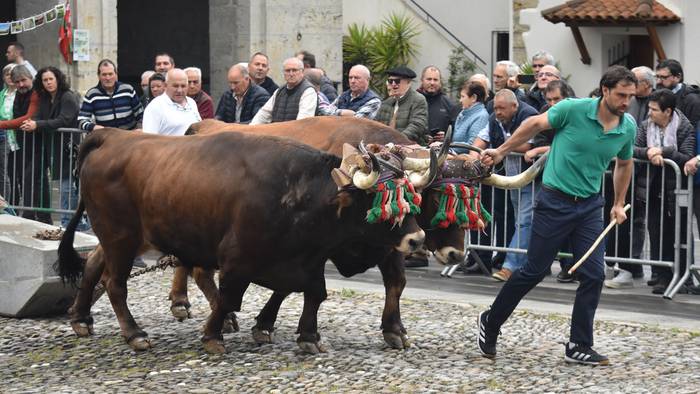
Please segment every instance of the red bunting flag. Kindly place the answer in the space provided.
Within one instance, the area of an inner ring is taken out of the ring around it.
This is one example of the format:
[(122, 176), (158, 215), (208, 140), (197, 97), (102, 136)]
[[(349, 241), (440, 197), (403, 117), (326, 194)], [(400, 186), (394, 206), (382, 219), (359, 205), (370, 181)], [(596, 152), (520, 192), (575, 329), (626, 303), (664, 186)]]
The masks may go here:
[(71, 18), (70, 3), (68, 0), (65, 4), (65, 12), (62, 23), (59, 29), (59, 38), (58, 43), (60, 52), (62, 53), (63, 57), (68, 64), (72, 64), (72, 31)]

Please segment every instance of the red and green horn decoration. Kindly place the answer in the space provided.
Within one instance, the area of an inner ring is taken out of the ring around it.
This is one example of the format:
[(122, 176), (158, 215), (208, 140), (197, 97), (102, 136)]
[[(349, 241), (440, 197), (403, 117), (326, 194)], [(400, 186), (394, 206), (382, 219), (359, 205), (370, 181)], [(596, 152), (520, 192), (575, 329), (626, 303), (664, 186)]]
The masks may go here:
[(472, 186), (468, 187), (461, 184), (448, 183), (441, 185), (438, 189), (441, 194), (438, 210), (434, 217), (431, 220), (431, 227), (447, 228), (452, 224), (456, 224), (466, 229), (475, 230), (483, 230), (487, 223), (491, 221), (491, 216), (481, 203), (480, 191), (478, 187)]
[(384, 182), (379, 182), (376, 187), (376, 191), (373, 203), (372, 208), (368, 210), (366, 219), (368, 223), (377, 223), (389, 221), (400, 225), (407, 214), (415, 215), (420, 213), (421, 195), (416, 192), (413, 185), (405, 178), (399, 178), (397, 179), (391, 179)]

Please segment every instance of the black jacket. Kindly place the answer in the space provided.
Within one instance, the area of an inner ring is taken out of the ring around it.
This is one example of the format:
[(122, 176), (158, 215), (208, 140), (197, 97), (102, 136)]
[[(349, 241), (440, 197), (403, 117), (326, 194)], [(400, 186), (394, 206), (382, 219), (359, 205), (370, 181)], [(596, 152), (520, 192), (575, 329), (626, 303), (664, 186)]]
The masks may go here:
[(678, 97), (677, 107), (686, 117), (694, 127), (696, 127), (700, 118), (700, 88), (695, 85), (691, 85), (683, 84), (682, 88), (676, 93), (677, 99)]
[(52, 103), (50, 96), (40, 96), (39, 108), (35, 118), (37, 125), (37, 130), (33, 132), (42, 137), (46, 143), (45, 146), (51, 159), (53, 179), (61, 178), (65, 179), (70, 177), (71, 173), (75, 168), (75, 161), (77, 154), (77, 148), (80, 143), (80, 133), (59, 133), (58, 128), (78, 128), (77, 118), (80, 108), (80, 97), (74, 92), (69, 90), (62, 92), (58, 92)]
[(461, 109), (454, 104), (452, 100), (441, 91), (433, 94), (422, 91), (422, 89), (416, 90), (424, 96), (428, 105), (428, 132), (433, 136), (439, 131), (446, 132), (449, 125), (454, 125), (454, 122)]
[[(251, 82), (250, 86), (243, 99), (240, 120), (240, 124), (248, 124), (253, 118), (258, 111), (267, 101), (271, 95), (263, 88)], [(217, 107), (215, 114), (215, 119), (230, 123), (235, 123), (236, 107), (237, 103), (231, 90), (227, 90), (222, 96)]]

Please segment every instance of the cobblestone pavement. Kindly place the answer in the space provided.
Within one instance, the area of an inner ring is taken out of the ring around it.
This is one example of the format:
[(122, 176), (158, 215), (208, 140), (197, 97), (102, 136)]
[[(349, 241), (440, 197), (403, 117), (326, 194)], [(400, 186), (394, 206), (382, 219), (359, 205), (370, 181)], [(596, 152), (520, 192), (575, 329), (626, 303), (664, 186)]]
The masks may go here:
[(8, 393), (23, 392), (185, 392), (194, 393), (227, 392), (378, 392), (382, 393), (409, 392), (698, 392), (700, 386), (700, 332), (656, 328), (635, 324), (600, 322), (596, 325), (596, 349), (610, 357), (613, 365), (606, 367), (571, 366), (563, 361), (563, 342), (568, 331), (568, 317), (554, 314), (544, 315), (519, 310), (503, 328), (496, 362), (479, 357), (475, 345), (475, 322), (478, 312), (485, 306), (402, 299), (402, 317), (413, 342), (411, 349), (400, 351), (386, 348), (379, 327), (384, 295), (343, 289), (330, 292), (319, 313), (320, 332), (330, 349), (328, 353), (317, 355), (302, 354), (295, 344), (295, 330), (303, 299), (300, 295), (291, 295), (280, 312), (275, 344), (258, 347), (252, 340), (250, 332), (255, 316), (271, 292), (252, 286), (246, 295), (242, 312), (238, 314), (242, 332), (224, 335), (228, 354), (212, 356), (203, 351), (198, 337), (209, 307), (199, 292), (190, 286), (193, 318), (179, 323), (170, 315), (167, 297), (172, 270), (135, 278), (130, 282), (129, 297), (132, 313), (153, 341), (154, 349), (140, 353), (132, 352), (119, 335), (117, 322), (106, 296), (93, 306), (96, 336), (86, 339), (75, 338), (65, 317), (45, 319), (0, 319), (0, 391)]

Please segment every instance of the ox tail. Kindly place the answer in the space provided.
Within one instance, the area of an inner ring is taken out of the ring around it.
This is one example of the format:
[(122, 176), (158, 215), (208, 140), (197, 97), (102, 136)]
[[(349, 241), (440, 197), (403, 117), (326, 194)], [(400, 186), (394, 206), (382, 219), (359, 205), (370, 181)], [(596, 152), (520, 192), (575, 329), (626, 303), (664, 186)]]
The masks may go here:
[(80, 221), (85, 210), (85, 206), (82, 200), (81, 200), (75, 213), (65, 230), (58, 248), (58, 260), (54, 266), (55, 271), (59, 274), (64, 284), (69, 283), (75, 285), (83, 272), (86, 259), (83, 258), (78, 254), (73, 245), (77, 226)]
[(109, 134), (109, 131), (97, 130), (90, 133), (83, 141), (80, 145), (76, 167), (78, 175), (87, 156), (94, 150), (100, 147), (104, 142), (106, 138)]

